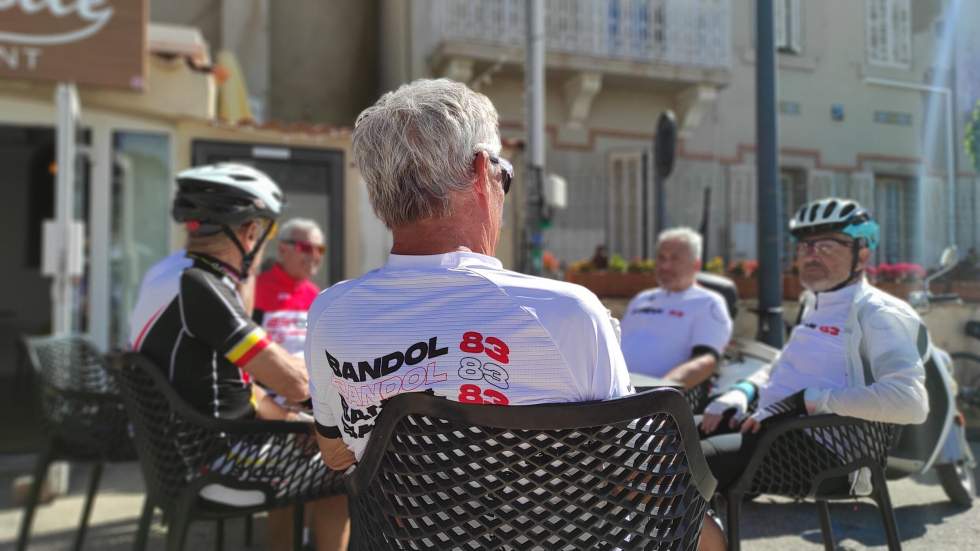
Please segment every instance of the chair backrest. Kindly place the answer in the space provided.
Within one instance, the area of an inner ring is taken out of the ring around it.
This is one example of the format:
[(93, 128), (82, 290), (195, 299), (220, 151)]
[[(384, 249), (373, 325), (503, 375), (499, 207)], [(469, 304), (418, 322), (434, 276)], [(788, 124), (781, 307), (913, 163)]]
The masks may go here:
[(82, 336), (22, 337), (21, 341), (27, 358), (35, 375), (38, 402), (44, 431), (56, 439), (63, 453), (79, 458), (91, 456), (109, 459), (126, 459), (132, 457), (132, 448), (128, 437), (126, 413), (117, 388), (106, 368), (106, 359), (92, 343)]
[(690, 410), (681, 394), (673, 389), (656, 389), (635, 395), (601, 402), (523, 406), (467, 405), (421, 393), (403, 393), (386, 402), (361, 461), (348, 481), (352, 527), (351, 546), (356, 549), (526, 549), (643, 548), (696, 549), (706, 505), (716, 484), (704, 460)]
[(262, 506), (276, 508), (337, 493), (340, 477), (324, 465), (310, 425), (296, 422), (222, 419), (205, 415), (195, 409), (177, 394), (160, 368), (145, 356), (135, 351), (113, 357), (113, 372), (118, 379), (122, 395), (133, 424), (135, 441), (148, 492), (158, 506), (166, 508), (182, 496), (195, 495), (202, 488), (213, 483), (236, 489), (261, 491), (266, 495)]
[(890, 446), (898, 429), (896, 425), (833, 415), (813, 416), (781, 421), (779, 430), (764, 430), (756, 446), (756, 451), (736, 485), (739, 493), (772, 494), (802, 499), (826, 494), (824, 482), (837, 480), (847, 485), (847, 476), (863, 467), (878, 466), (884, 468)]
[(227, 441), (220, 432), (207, 427), (209, 420), (195, 411), (178, 396), (160, 370), (147, 358), (139, 353), (128, 352), (113, 358), (113, 369), (133, 425), (134, 437), (148, 491), (158, 500), (174, 500), (190, 481), (200, 476), (211, 460), (227, 451)]
[(721, 275), (705, 272), (697, 272), (696, 279), (698, 284), (717, 293), (722, 296), (726, 303), (730, 317), (734, 320), (738, 312), (738, 299), (737, 288), (731, 279)]

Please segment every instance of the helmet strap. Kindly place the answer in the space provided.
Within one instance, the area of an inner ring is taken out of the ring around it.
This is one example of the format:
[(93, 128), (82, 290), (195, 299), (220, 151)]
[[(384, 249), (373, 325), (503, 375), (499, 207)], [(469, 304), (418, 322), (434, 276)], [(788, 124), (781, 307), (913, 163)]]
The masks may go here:
[(859, 238), (854, 240), (852, 247), (852, 261), (849, 276), (843, 281), (837, 285), (823, 292), (833, 292), (841, 289), (853, 283), (863, 274), (863, 270), (857, 270), (857, 266), (859, 261), (859, 253), (862, 246), (863, 239)]
[(243, 281), (247, 279), (256, 255), (259, 250), (261, 250), (262, 246), (274, 229), (275, 224), (269, 224), (256, 243), (251, 251), (246, 251), (243, 245), (229, 226), (223, 224), (221, 227), (223, 232), (234, 244), (241, 254), (242, 257), (240, 270), (238, 274), (239, 278)]

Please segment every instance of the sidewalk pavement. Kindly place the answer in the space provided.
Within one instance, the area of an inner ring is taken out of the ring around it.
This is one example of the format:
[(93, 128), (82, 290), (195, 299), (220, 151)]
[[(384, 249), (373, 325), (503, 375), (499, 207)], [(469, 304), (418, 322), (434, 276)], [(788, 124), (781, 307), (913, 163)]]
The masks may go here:
[[(932, 473), (920, 477), (893, 481), (889, 485), (904, 549), (908, 551), (935, 551), (976, 549), (980, 540), (980, 501), (976, 500), (973, 508), (964, 510), (950, 504)], [(142, 478), (137, 463), (107, 465), (93, 512), (85, 549), (111, 551), (131, 549), (142, 505)], [(796, 503), (780, 498), (762, 496), (743, 507), (743, 548), (750, 550), (823, 550), (816, 507), (811, 503)], [(39, 506), (35, 519), (31, 549), (42, 551), (64, 550), (70, 547), (81, 509), (88, 473), (87, 466), (73, 466), (70, 493), (47, 505)], [(869, 500), (835, 503), (830, 506), (838, 548), (843, 550), (886, 549), (886, 544), (878, 511)], [(30, 472), (34, 458), (29, 455), (0, 455), (0, 550), (13, 549), (22, 512), (11, 505), (10, 489), (13, 478)], [(200, 522), (193, 524), (186, 549), (213, 549), (214, 523)], [(244, 549), (242, 521), (232, 521), (225, 524), (226, 550)], [(165, 535), (158, 512), (152, 529), (149, 550), (163, 550)], [(263, 549), (265, 517), (259, 514), (255, 519), (254, 549)], [(980, 442), (972, 442), (974, 453), (980, 456)]]

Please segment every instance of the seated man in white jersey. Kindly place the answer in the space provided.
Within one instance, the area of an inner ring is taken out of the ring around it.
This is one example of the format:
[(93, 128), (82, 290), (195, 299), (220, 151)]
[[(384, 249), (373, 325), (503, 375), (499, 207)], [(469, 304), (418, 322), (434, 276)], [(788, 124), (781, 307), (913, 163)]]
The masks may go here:
[[(177, 394), (204, 415), (233, 420), (255, 419), (297, 420), (298, 414), (271, 400), (253, 380), (257, 379), (294, 404), (309, 399), (307, 374), (302, 358), (294, 356), (269, 339), (264, 330), (249, 317), (255, 277), (252, 268), (261, 258), (264, 242), (273, 234), (284, 200), (280, 187), (263, 173), (247, 166), (225, 163), (183, 170), (177, 177), (178, 190), (173, 202), (173, 218), (186, 226), (188, 233), (186, 251), (172, 254), (147, 271), (130, 323), (130, 346), (148, 357), (168, 378)], [(339, 496), (319, 501), (312, 507), (318, 525), (317, 543), (319, 549), (332, 549), (346, 542), (344, 515), (332, 512), (346, 509), (346, 497)], [(261, 492), (242, 491), (215, 484), (202, 488), (201, 497), (232, 506), (255, 505), (265, 500)], [(289, 511), (273, 511), (270, 515), (269, 544), (271, 549), (291, 549), (292, 515)], [(225, 456), (216, 457), (212, 468), (232, 468), (226, 458), (234, 456), (234, 448)], [(294, 486), (279, 483), (279, 491), (290, 491)], [(311, 454), (308, 461), (320, 461)], [(236, 460), (247, 461), (256, 459), (247, 457)]]
[[(794, 328), (787, 344), (774, 363), (758, 371), (709, 404), (701, 421), (702, 432), (712, 435), (701, 444), (721, 492), (737, 480), (752, 454), (758, 434), (771, 420), (793, 416), (829, 413), (894, 424), (916, 424), (924, 422), (928, 413), (924, 361), (929, 350), (929, 337), (915, 310), (906, 303), (868, 284), (864, 275), (870, 257), (879, 240), (879, 228), (865, 209), (851, 199), (827, 198), (803, 206), (790, 221), (789, 230), (796, 242), (796, 259), (800, 280), (808, 293), (800, 323)], [(810, 455), (819, 454), (836, 462), (841, 452), (814, 440), (799, 453)], [(870, 489), (866, 476), (851, 476), (850, 491), (856, 495), (866, 494)], [(713, 548), (723, 548), (723, 539), (717, 530), (706, 530), (702, 542)], [(758, 395), (758, 409), (746, 419), (748, 404)]]
[(630, 371), (678, 382), (685, 388), (692, 388), (709, 379), (714, 373), (732, 333), (732, 321), (723, 297), (696, 284), (696, 274), (701, 268), (702, 237), (690, 228), (680, 227), (663, 231), (658, 237), (655, 270), (659, 286), (640, 293), (630, 301), (621, 324), (623, 353)]
[(512, 405), (603, 400), (631, 393), (628, 374), (608, 312), (594, 294), (580, 286), (505, 270), (494, 256), (501, 227), (504, 201), (512, 179), (512, 166), (502, 157), (497, 112), (488, 98), (455, 81), (418, 80), (387, 93), (358, 116), (353, 133), (353, 152), (375, 213), (394, 234), (391, 255), (385, 265), (359, 278), (334, 285), (319, 295), (310, 310), (306, 351), (316, 423), (324, 459), (332, 469), (348, 469), (361, 457), (384, 400), (402, 392), (428, 392), (464, 403)]

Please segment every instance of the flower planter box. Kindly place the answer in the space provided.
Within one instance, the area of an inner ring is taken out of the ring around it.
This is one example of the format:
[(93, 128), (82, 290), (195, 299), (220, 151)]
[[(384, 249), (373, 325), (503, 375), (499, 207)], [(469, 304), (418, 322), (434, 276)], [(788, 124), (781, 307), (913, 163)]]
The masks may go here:
[(908, 300), (909, 294), (914, 291), (921, 290), (923, 285), (920, 283), (906, 283), (884, 282), (879, 282), (874, 284), (878, 288), (894, 296), (903, 300)]
[(803, 291), (803, 288), (798, 276), (791, 274), (784, 274), (782, 279), (783, 295), (783, 300), (796, 302)]
[[(751, 299), (758, 298), (759, 292), (759, 286), (757, 277), (748, 278), (742, 277), (731, 277), (737, 288), (738, 295), (740, 299)], [(802, 291), (802, 287), (799, 282), (798, 277), (794, 275), (782, 275), (783, 300), (796, 301)]]
[(754, 298), (758, 298), (758, 279), (743, 277), (730, 276), (735, 285), (737, 290), (738, 296), (740, 300)]
[(641, 291), (658, 286), (655, 275), (651, 273), (627, 273), (600, 271), (598, 272), (568, 272), (565, 277), (566, 281), (584, 286), (600, 297), (617, 298), (631, 298)]

